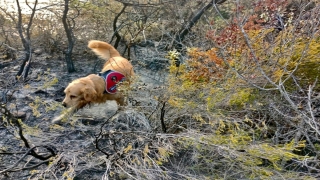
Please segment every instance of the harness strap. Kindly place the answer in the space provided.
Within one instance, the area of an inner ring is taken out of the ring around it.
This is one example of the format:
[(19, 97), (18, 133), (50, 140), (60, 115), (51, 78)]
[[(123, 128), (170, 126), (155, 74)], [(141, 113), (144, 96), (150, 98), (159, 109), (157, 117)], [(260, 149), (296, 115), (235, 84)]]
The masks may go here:
[(113, 70), (106, 70), (108, 71), (98, 73), (98, 75), (104, 79), (105, 83), (105, 93), (113, 94), (117, 92), (117, 88), (116, 87), (119, 82), (123, 82), (125, 80), (125, 76), (121, 73)]

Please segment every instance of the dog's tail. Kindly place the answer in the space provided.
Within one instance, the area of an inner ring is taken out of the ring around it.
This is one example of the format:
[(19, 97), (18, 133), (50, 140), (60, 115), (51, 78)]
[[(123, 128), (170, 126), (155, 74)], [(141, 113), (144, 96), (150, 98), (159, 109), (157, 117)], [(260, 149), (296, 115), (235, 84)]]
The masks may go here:
[(105, 42), (96, 40), (91, 40), (90, 42), (89, 40), (88, 46), (94, 53), (103, 59), (108, 60), (113, 57), (116, 57), (121, 56), (119, 52), (111, 45)]

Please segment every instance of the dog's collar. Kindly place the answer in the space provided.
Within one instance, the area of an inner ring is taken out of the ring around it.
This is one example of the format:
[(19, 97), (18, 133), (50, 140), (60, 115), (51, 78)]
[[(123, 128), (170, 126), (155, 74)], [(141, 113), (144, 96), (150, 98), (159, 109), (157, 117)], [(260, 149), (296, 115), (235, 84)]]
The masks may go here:
[(123, 82), (125, 80), (125, 76), (121, 73), (113, 70), (106, 70), (108, 71), (98, 73), (98, 75), (104, 79), (105, 85), (105, 93), (113, 94), (117, 92), (117, 88), (116, 87), (119, 82)]

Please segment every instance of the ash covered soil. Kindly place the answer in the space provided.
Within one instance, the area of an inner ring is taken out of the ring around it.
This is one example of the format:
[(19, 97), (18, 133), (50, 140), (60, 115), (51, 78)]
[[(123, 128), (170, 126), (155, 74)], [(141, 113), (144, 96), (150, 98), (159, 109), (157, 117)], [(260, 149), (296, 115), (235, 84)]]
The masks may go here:
[[(75, 56), (74, 63), (77, 72), (68, 73), (62, 55), (50, 55), (39, 49), (33, 53), (32, 66), (26, 81), (15, 81), (15, 76), (22, 62), (18, 60), (11, 61), (7, 60), (0, 60), (7, 63), (7, 67), (2, 67), (0, 74), (1, 100), (15, 117), (21, 121), (24, 136), (30, 147), (27, 148), (25, 142), (21, 140), (18, 128), (2, 116), (0, 122), (0, 150), (1, 154), (0, 159), (0, 171), (6, 171), (7, 173), (0, 174), (0, 179), (36, 179), (42, 177), (50, 179), (56, 177), (64, 177), (66, 172), (73, 168), (73, 173), (70, 177), (81, 179), (100, 179), (106, 170), (105, 163), (100, 158), (106, 154), (112, 155), (126, 147), (131, 143), (136, 142), (138, 147), (144, 148), (145, 144), (141, 142), (141, 135), (137, 136), (131, 134), (113, 135), (102, 135), (99, 140), (104, 143), (100, 144), (102, 151), (97, 151), (97, 139), (98, 135), (108, 131), (129, 132), (137, 131), (143, 133), (154, 131), (158, 128), (157, 123), (150, 121), (150, 117), (156, 115), (158, 104), (157, 97), (163, 96), (167, 74), (166, 70), (168, 63), (163, 54), (159, 54), (152, 49), (136, 47), (131, 61), (135, 69), (136, 77), (134, 82), (128, 92), (128, 106), (119, 109), (114, 101), (109, 101), (103, 104), (94, 105), (87, 107), (68, 117), (64, 123), (52, 125), (51, 121), (54, 117), (58, 116), (65, 110), (61, 105), (64, 95), (63, 90), (72, 80), (93, 73), (98, 73), (104, 62), (92, 54), (82, 57), (80, 52)], [(31, 156), (24, 156), (31, 147), (39, 147), (35, 151), (44, 156), (56, 153), (55, 160), (41, 160)], [(55, 152), (48, 152), (49, 149)], [(23, 51), (18, 54), (23, 55)]]

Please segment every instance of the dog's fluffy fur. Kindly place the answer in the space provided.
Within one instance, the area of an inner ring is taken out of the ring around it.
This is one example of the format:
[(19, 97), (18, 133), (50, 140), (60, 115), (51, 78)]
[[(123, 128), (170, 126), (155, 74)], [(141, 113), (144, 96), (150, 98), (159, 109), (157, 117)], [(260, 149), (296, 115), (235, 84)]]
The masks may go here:
[[(88, 76), (74, 80), (66, 87), (65, 91), (65, 97), (62, 103), (65, 107), (76, 110), (82, 108), (88, 104), (97, 103), (103, 103), (109, 100), (116, 100), (117, 104), (122, 106), (126, 104), (125, 99), (122, 93), (118, 91), (114, 94), (105, 93), (105, 82), (103, 78), (98, 75), (94, 74), (87, 75)], [(106, 61), (101, 72), (104, 72), (108, 70), (113, 70), (117, 71), (121, 73), (125, 76), (126, 81), (130, 84), (130, 80), (134, 74), (133, 67), (129, 61), (121, 56), (117, 50), (111, 45), (105, 42), (95, 40), (89, 41), (88, 47), (97, 55)]]

